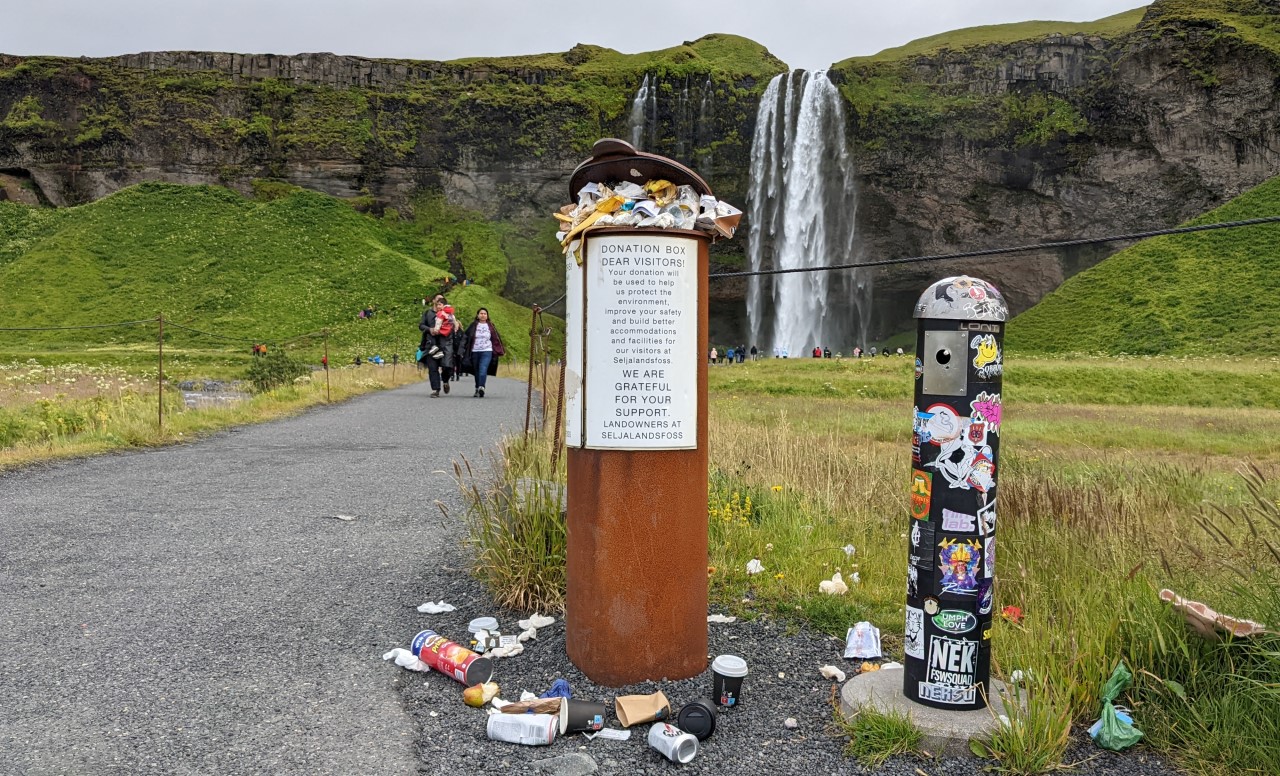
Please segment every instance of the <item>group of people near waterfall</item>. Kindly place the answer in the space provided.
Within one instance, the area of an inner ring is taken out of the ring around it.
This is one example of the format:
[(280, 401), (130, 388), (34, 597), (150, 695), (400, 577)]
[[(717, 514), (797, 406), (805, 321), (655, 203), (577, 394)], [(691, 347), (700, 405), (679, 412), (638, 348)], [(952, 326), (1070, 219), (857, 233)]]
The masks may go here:
[(450, 382), (456, 383), (462, 374), (472, 374), (475, 379), (474, 397), (483, 399), (488, 375), (496, 375), (498, 358), (505, 354), (505, 348), (495, 325), (491, 322), (486, 308), (479, 308), (474, 319), (464, 330), (456, 317), (454, 309), (443, 295), (436, 295), (421, 317), (419, 327), (422, 334), (417, 356), (418, 362), (426, 368), (432, 391), (430, 395), (433, 399), (450, 392)]

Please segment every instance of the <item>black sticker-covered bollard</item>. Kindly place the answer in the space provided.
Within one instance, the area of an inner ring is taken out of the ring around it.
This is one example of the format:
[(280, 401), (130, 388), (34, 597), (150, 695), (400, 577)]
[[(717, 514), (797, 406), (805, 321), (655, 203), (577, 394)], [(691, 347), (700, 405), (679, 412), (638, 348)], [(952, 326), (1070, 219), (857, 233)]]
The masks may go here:
[(998, 290), (983, 280), (962, 276), (937, 281), (922, 295), (914, 311), (918, 324), (915, 370), (915, 414), (913, 434), (905, 645), (904, 695), (922, 704), (943, 709), (970, 710), (986, 707), (990, 668), (990, 629), (994, 591), (997, 476), (1002, 409), (1003, 333), (1008, 308)]

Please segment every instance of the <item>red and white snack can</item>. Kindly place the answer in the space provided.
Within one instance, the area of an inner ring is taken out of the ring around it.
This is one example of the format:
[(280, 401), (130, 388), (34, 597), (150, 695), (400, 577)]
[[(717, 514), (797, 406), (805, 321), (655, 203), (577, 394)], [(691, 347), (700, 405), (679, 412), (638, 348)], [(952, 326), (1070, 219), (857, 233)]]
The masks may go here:
[(436, 670), (453, 678), (468, 687), (489, 681), (493, 675), (492, 661), (454, 642), (448, 640), (431, 630), (424, 630), (415, 636), (410, 649), (421, 660)]

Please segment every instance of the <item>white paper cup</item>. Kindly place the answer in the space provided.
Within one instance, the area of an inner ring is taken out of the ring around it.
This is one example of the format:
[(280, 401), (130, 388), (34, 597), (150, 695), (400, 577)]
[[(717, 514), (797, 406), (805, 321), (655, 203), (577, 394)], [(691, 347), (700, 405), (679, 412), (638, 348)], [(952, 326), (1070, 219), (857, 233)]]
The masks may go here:
[(671, 761), (680, 764), (688, 763), (695, 757), (698, 751), (698, 741), (696, 737), (668, 723), (657, 723), (651, 726), (648, 736), (649, 745), (658, 751)]

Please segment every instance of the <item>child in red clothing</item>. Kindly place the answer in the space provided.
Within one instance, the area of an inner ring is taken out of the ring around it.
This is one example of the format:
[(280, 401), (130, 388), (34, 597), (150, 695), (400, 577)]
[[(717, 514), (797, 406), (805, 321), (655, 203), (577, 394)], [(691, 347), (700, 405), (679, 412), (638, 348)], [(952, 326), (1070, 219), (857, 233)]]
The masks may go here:
[(438, 322), (439, 326), (439, 334), (446, 337), (451, 335), (457, 324), (454, 314), (454, 307), (447, 305), (442, 308), (443, 315)]

